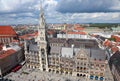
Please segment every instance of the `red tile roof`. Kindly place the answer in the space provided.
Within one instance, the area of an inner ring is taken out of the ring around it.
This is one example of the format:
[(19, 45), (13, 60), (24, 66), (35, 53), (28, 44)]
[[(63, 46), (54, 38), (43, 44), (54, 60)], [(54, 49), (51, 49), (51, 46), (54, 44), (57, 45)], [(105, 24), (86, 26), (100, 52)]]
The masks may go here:
[(27, 34), (20, 36), (19, 37), (19, 38), (29, 40), (35, 37), (36, 36), (38, 36), (38, 32), (35, 32), (31, 34)]
[(112, 52), (115, 52), (119, 50), (119, 48), (117, 47), (112, 46), (114, 47), (111, 48)]
[(38, 36), (38, 32), (35, 32), (31, 34), (27, 34), (30, 36)]
[(2, 59), (6, 57), (15, 53), (16, 51), (12, 49), (5, 51), (2, 52), (4, 53), (0, 54), (0, 59)]
[(75, 30), (81, 30), (79, 31), (84, 30), (84, 28), (78, 24), (75, 24), (74, 29)]
[(86, 35), (86, 33), (84, 32), (68, 32), (68, 34), (75, 34)]
[(26, 34), (24, 35), (18, 37), (22, 39), (30, 40), (30, 36), (27, 35), (29, 34)]
[(82, 27), (75, 27), (74, 30), (84, 30), (84, 28)]
[(12, 27), (10, 26), (0, 26), (0, 35), (16, 35), (16, 33)]
[(14, 40), (11, 42), (19, 42), (19, 40)]
[(48, 31), (46, 32), (50, 35), (53, 35), (55, 33), (52, 31)]
[(66, 33), (66, 30), (65, 30), (60, 31)]
[(105, 40), (103, 43), (103, 45), (108, 47), (111, 46), (111, 42), (109, 40)]
[[(0, 38), (9, 38), (9, 37), (13, 37), (17, 35), (10, 35), (8, 36), (8, 35), (2, 35), (2, 36), (0, 36)], [(1, 35), (1, 34), (0, 34)]]
[(0, 51), (3, 49), (3, 45), (4, 44), (0, 43)]
[(118, 36), (112, 35), (111, 38), (114, 38), (116, 42), (120, 42), (120, 36)]
[(0, 52), (2, 50), (2, 46), (0, 46)]
[(96, 37), (96, 35), (94, 34), (92, 34), (89, 36)]

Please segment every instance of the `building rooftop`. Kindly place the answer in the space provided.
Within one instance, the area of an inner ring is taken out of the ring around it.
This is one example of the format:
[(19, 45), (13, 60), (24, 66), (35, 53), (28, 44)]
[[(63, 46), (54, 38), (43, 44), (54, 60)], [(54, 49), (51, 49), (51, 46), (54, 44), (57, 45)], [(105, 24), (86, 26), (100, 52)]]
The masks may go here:
[(62, 55), (62, 57), (72, 58), (73, 56), (73, 48), (62, 47), (61, 53)]
[(13, 28), (10, 26), (0, 26), (0, 35), (5, 35), (10, 36), (17, 35)]
[(86, 35), (86, 33), (84, 32), (68, 32), (68, 34), (75, 34)]
[(110, 41), (106, 39), (103, 43), (103, 45), (108, 47), (111, 46), (111, 41)]
[(6, 57), (15, 53), (16, 51), (12, 49), (8, 49), (10, 50), (0, 52), (1, 54), (0, 55), (0, 59), (2, 59)]
[(116, 42), (120, 42), (120, 35), (112, 35), (111, 38), (114, 38)]
[(13, 44), (9, 45), (2, 46), (2, 50), (0, 52), (0, 59), (1, 59), (13, 54), (21, 49), (21, 47), (17, 45)]
[(54, 53), (59, 54), (61, 50), (61, 47), (55, 46), (51, 46), (51, 50), (50, 53)]
[(31, 34), (27, 34), (20, 36), (19, 37), (19, 38), (27, 40), (29, 40), (37, 36), (38, 36), (38, 32), (35, 32)]
[(90, 52), (91, 56), (90, 54), (92, 60), (96, 60), (94, 59), (104, 61), (106, 60), (106, 57), (105, 50), (99, 49), (91, 49)]
[(78, 48), (82, 45), (84, 45), (86, 49), (87, 48), (100, 48), (98, 46), (98, 42), (97, 44), (96, 40), (91, 39), (85, 40), (87, 39), (70, 39), (66, 40), (65, 38), (50, 38), (48, 39), (49, 43), (59, 43), (66, 44), (67, 43), (69, 48), (70, 47), (71, 47), (72, 44), (74, 44), (74, 46)]
[[(59, 53), (60, 54), (61, 52), (62, 57), (71, 58), (78, 54), (82, 52), (83, 55), (84, 53), (88, 55), (87, 56), (92, 60), (94, 60), (105, 61), (106, 59), (106, 57), (105, 50), (99, 49), (97, 49), (85, 48), (83, 52), (83, 49), (79, 48), (75, 48), (65, 47), (51, 47), (51, 51), (53, 51), (50, 53)], [(55, 48), (55, 49), (54, 50), (54, 48)], [(80, 50), (81, 50), (81, 51), (80, 52)]]
[(111, 57), (109, 62), (110, 66), (110, 68), (112, 68), (112, 64), (115, 65), (115, 66), (117, 70), (117, 72), (118, 70), (120, 74), (120, 51), (118, 51), (114, 53)]
[(29, 51), (39, 51), (38, 48), (39, 47), (35, 44), (29, 44)]

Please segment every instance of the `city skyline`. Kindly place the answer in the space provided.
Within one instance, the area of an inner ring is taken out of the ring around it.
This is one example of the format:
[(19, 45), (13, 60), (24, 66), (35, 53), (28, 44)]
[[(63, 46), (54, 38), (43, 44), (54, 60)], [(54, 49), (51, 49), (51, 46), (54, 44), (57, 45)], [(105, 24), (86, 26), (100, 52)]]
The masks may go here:
[[(26, 25), (4, 26), (0, 26), (0, 80), (4, 81), (6, 80), (13, 81), (31, 81), (29, 80), (36, 81), (41, 81), (39, 80), (46, 81), (80, 81), (120, 81), (119, 74), (119, 58), (115, 57), (119, 55), (120, 47), (120, 43), (119, 45), (120, 39), (120, 26), (116, 27), (110, 27), (108, 28), (104, 25), (102, 29), (98, 26), (92, 27), (85, 27), (89, 24), (85, 25), (75, 24), (73, 25), (69, 24), (58, 24), (46, 25), (47, 14), (46, 13), (47, 7), (44, 2), (40, 8), (40, 12), (38, 22), (39, 20), (39, 25)], [(60, 19), (66, 21), (71, 20), (73, 19), (67, 19), (70, 18), (68, 14), (73, 14), (76, 12), (82, 12), (81, 10), (79, 11), (66, 10), (62, 8), (59, 9), (60, 5), (59, 3), (58, 9), (56, 6), (57, 12), (61, 13), (66, 14), (66, 17), (60, 17), (64, 19)], [(94, 9), (89, 12), (86, 8), (83, 12), (84, 13), (103, 12), (104, 10), (109, 13), (115, 12), (120, 10), (114, 9), (111, 8), (116, 8), (112, 6), (110, 8), (102, 9), (96, 12)], [(19, 9), (20, 13), (24, 12), (25, 11)], [(31, 20), (24, 20), (25, 23)], [(71, 0), (67, 4), (71, 2), (74, 4)], [(46, 16), (45, 18), (44, 16), (44, 11)], [(28, 15), (21, 17), (24, 18)], [(60, 4), (68, 6), (64, 3), (65, 4)], [(19, 3), (22, 1), (23, 0), (20, 0)], [(47, 26), (53, 26), (51, 27), (47, 28), (49, 27)], [(68, 12), (64, 12), (64, 10), (66, 11)], [(55, 21), (53, 17), (52, 19)], [(78, 0), (81, 1), (83, 0)], [(26, 9), (27, 11), (27, 6)]]
[[(118, 0), (105, 0), (107, 1), (101, 0), (95, 0), (97, 1), (91, 0), (55, 0), (45, 0), (43, 1), (43, 5), (46, 21), (48, 23), (84, 23), (120, 23), (120, 1)], [(1, 0), (0, 3), (3, 5), (0, 5), (0, 23), (1, 25), (16, 24), (38, 24), (40, 3), (40, 0), (20, 0), (12, 0), (14, 1), (6, 0)]]

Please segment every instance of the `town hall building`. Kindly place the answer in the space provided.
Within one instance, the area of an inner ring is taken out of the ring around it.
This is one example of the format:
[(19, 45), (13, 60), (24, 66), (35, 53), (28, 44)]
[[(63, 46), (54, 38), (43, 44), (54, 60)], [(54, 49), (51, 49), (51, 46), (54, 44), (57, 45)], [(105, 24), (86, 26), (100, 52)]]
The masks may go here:
[[(60, 38), (48, 38), (46, 33), (47, 29), (46, 25), (43, 10), (41, 6), (40, 20), (39, 18), (39, 21), (38, 34), (37, 38), (29, 40), (25, 40), (24, 44), (25, 49), (26, 67), (35, 69), (36, 68), (40, 69), (41, 71), (45, 71), (55, 73), (69, 75), (79, 77), (83, 77), (87, 79), (101, 80), (102, 81), (105, 79), (106, 65), (107, 64), (106, 59), (106, 54), (105, 50), (99, 48), (97, 41), (94, 39), (70, 39)], [(111, 81), (113, 80), (108, 80)]]

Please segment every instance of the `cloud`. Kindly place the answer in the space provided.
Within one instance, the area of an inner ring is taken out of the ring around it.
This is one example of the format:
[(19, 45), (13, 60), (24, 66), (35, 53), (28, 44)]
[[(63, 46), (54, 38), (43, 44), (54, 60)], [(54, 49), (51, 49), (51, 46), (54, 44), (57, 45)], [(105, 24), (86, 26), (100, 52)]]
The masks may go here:
[(4, 13), (2, 14), (11, 13), (18, 13), (22, 12), (20, 13), (26, 12), (30, 12), (31, 10), (31, 13), (34, 9), (34, 6), (33, 5), (37, 4), (37, 1), (33, 0), (11, 0), (13, 1), (9, 0), (0, 0), (0, 5), (1, 3), (0, 8), (0, 14)]
[[(11, 0), (13, 1), (9, 0), (0, 0), (0, 5), (1, 3), (0, 8), (0, 23), (2, 22), (3, 24), (2, 20), (4, 20), (4, 23), (10, 23), (14, 22), (15, 24), (19, 23), (17, 21), (21, 20), (20, 21), (22, 22), (23, 20), (27, 20), (24, 22), (23, 23), (27, 22), (26, 23), (29, 21), (29, 22), (33, 22), (32, 19), (36, 20), (39, 19), (40, 9), (40, 0)], [(57, 4), (57, 1), (55, 0), (44, 0), (43, 5), (45, 13), (46, 18), (50, 18), (50, 19), (54, 17), (52, 16), (55, 12), (56, 14), (55, 8)], [(16, 20), (16, 23), (15, 22)]]
[[(108, 0), (74, 0), (44, 0), (43, 4), (45, 17), (47, 23), (71, 23), (75, 22), (78, 23), (101, 22), (120, 22), (120, 12), (116, 12), (114, 11), (119, 11), (120, 7), (119, 0), (109, 0), (109, 3)], [(28, 24), (30, 23), (37, 24), (38, 22), (40, 11), (40, 0), (5, 0), (0, 0), (0, 24)], [(103, 12), (105, 9), (106, 11), (107, 12), (108, 8), (110, 10), (115, 10), (108, 13), (106, 13)], [(92, 13), (87, 13), (89, 12), (94, 12)], [(102, 4), (102, 8), (101, 10), (101, 6)], [(83, 11), (80, 10), (82, 9)], [(83, 12), (85, 13), (80, 13)], [(102, 13), (97, 13), (100, 12)], [(91, 1), (91, 3), (89, 2)], [(96, 2), (97, 1), (99, 2)], [(96, 6), (98, 7), (95, 7)]]
[(101, 12), (120, 12), (120, 0), (60, 0), (58, 3), (56, 10), (62, 13), (86, 13)]
[(120, 23), (120, 13), (118, 12), (113, 12), (115, 13), (109, 12), (111, 13), (107, 13), (101, 12), (103, 13), (68, 13), (63, 15), (62, 13), (60, 17), (58, 17), (58, 20), (61, 20), (62, 23), (66, 23), (64, 22), (69, 23)]

